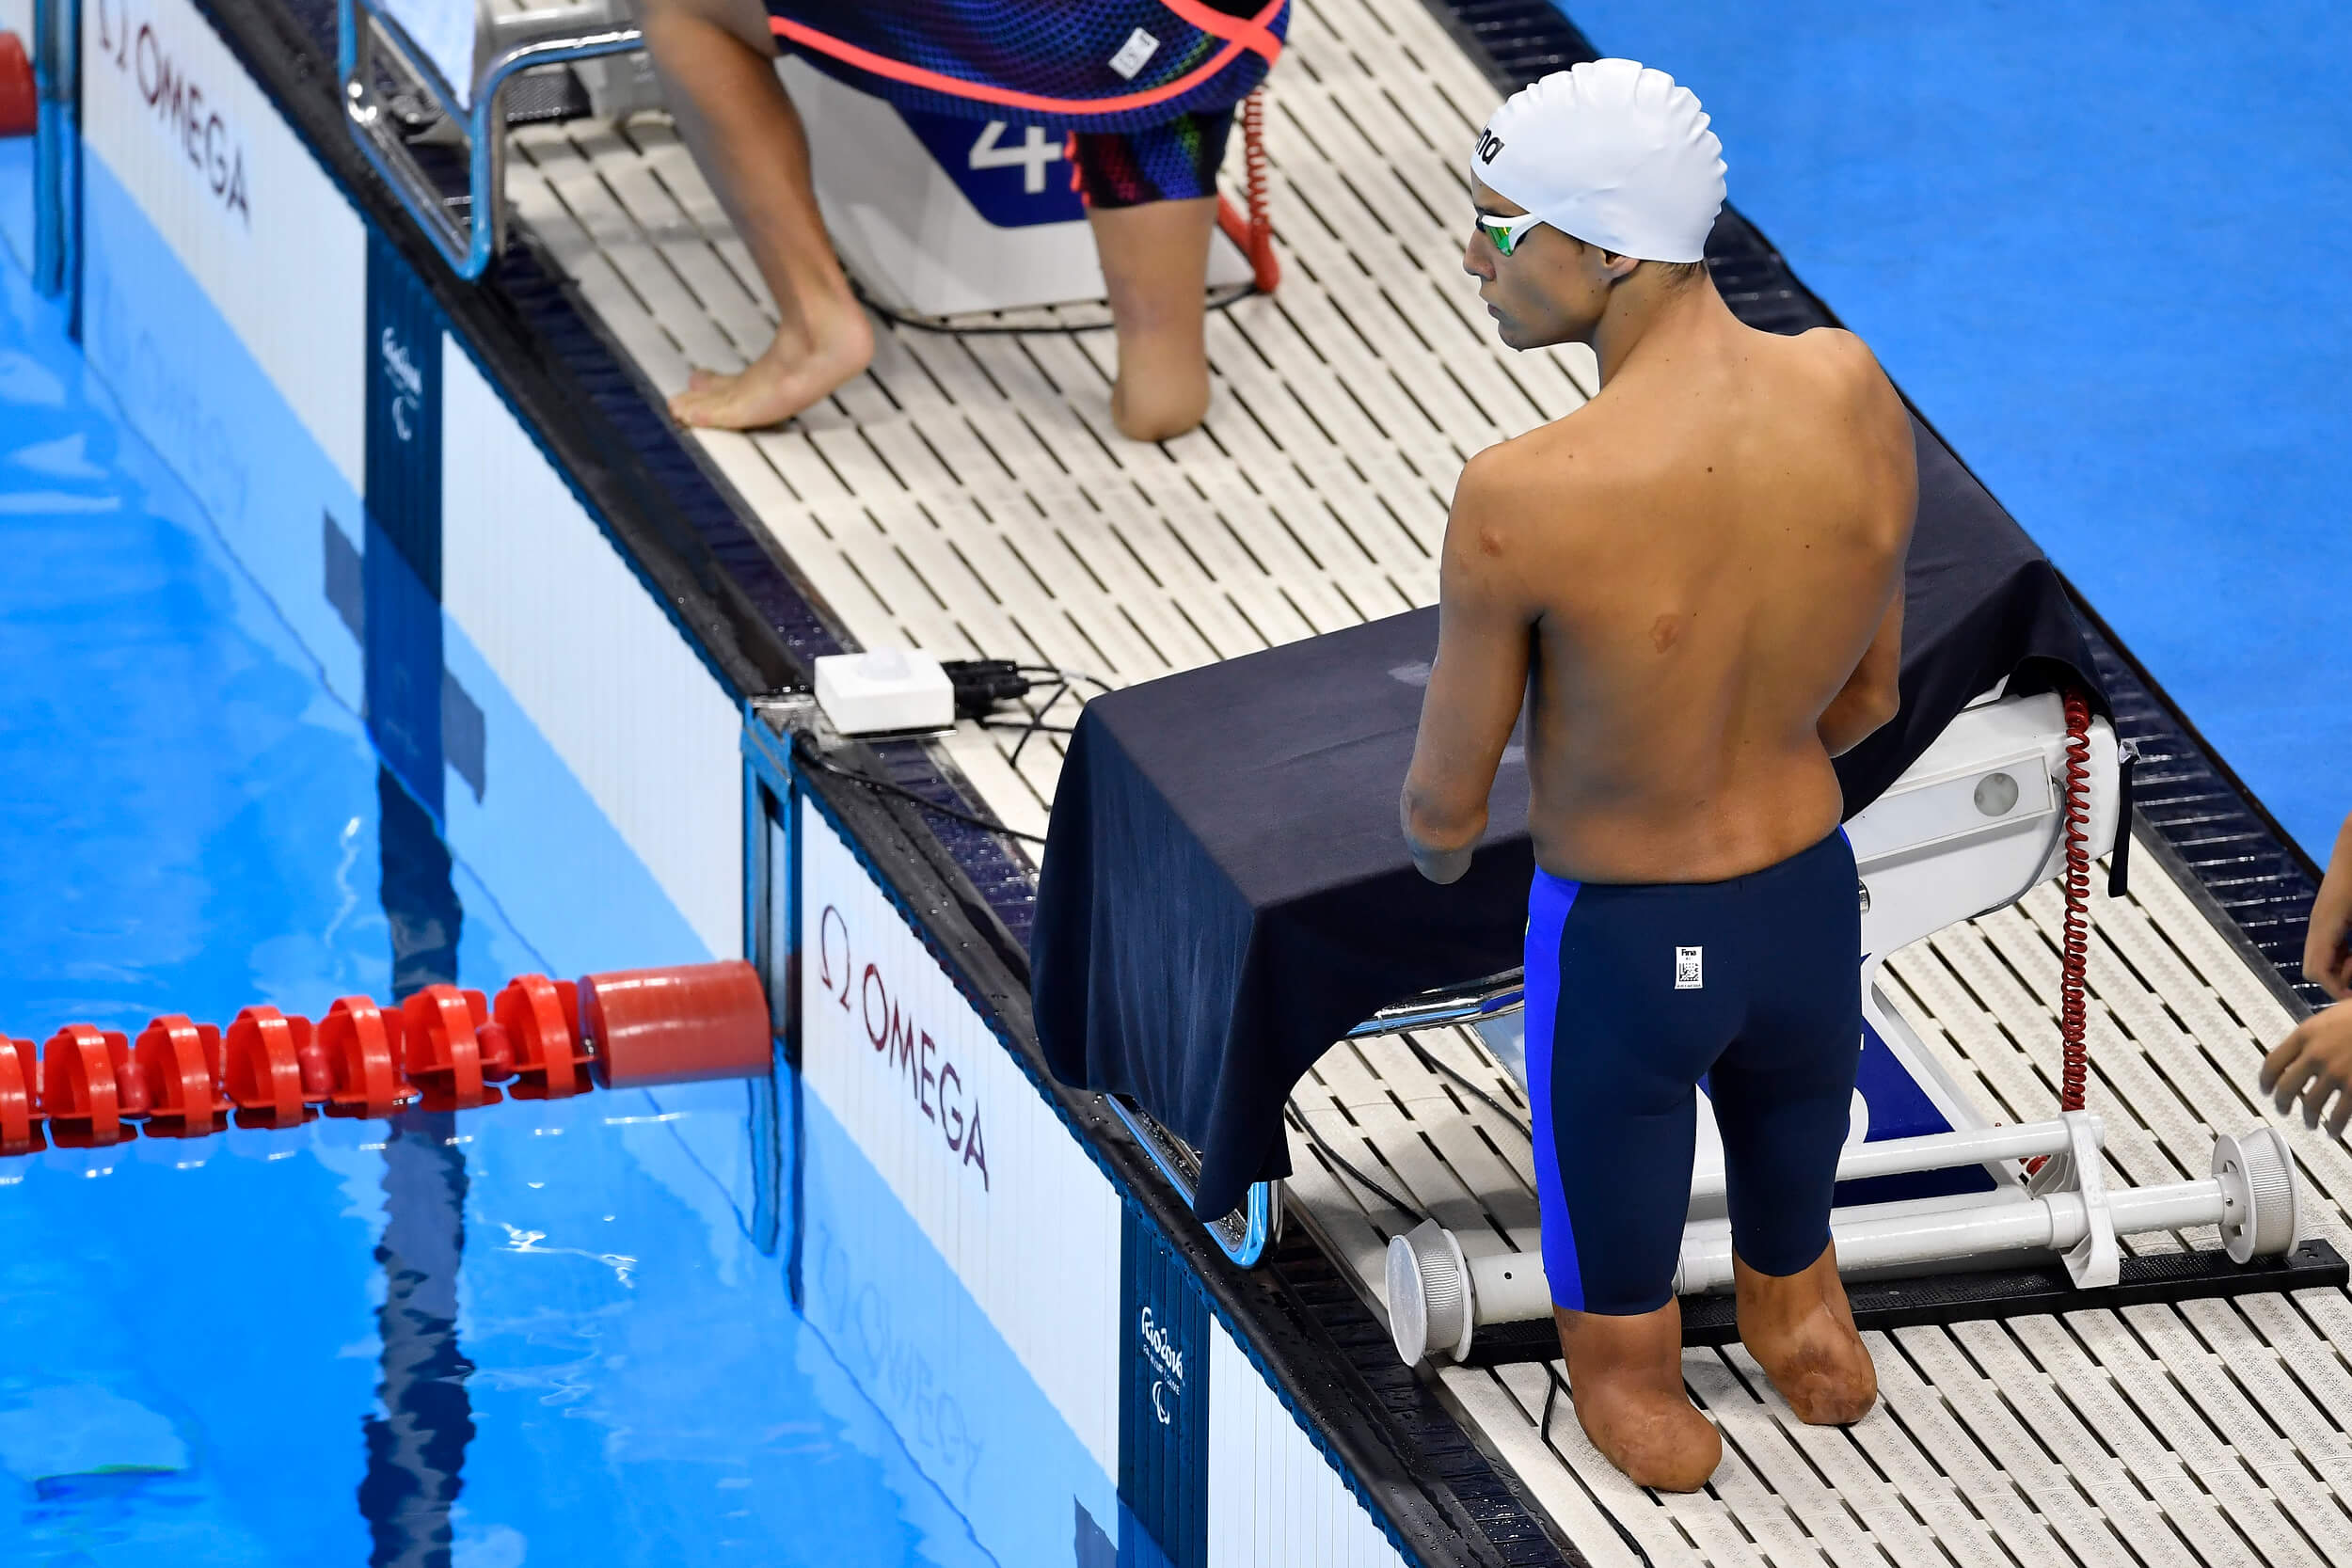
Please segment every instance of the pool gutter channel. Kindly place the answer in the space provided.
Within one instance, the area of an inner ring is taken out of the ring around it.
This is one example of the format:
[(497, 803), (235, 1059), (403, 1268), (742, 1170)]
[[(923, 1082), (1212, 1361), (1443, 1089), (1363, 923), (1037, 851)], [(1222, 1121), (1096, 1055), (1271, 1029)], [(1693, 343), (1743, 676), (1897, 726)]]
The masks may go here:
[[(1581, 1562), (1508, 1468), (1484, 1449), (1429, 1376), (1398, 1366), (1385, 1331), (1343, 1271), (1297, 1227), (1256, 1272), (1233, 1269), (1094, 1095), (1066, 1089), (1044, 1069), (1030, 1020), (1025, 946), (1035, 885), (1025, 864), (984, 830), (954, 824), (848, 782), (802, 771), (797, 782), (855, 839), (906, 914), (1047, 1101), (1136, 1211), (1189, 1262), (1217, 1314), (1410, 1558), (1422, 1562)], [(708, 462), (672, 430), (644, 380), (531, 243), (514, 245), (478, 288), (448, 271), (343, 131), (332, 64), (333, 8), (314, 0), (197, 0), (247, 71), (267, 88), (330, 175), (427, 285), (437, 306), (609, 536), (725, 685), (739, 699), (805, 687), (808, 660), (848, 645), (838, 624)], [(2094, 614), (2082, 605), (2122, 730), (2143, 752), (2138, 816), (2216, 925), (2300, 1011), (2310, 1004), (2283, 935), (2307, 912), (2316, 873)], [(1429, 9), (1501, 91), (1597, 53), (1547, 0), (1425, 0)], [(1711, 271), (1740, 318), (1772, 331), (1836, 323), (1746, 219), (1727, 209), (1708, 249)], [(898, 743), (851, 752), (853, 766), (965, 810), (980, 802), (934, 747)]]

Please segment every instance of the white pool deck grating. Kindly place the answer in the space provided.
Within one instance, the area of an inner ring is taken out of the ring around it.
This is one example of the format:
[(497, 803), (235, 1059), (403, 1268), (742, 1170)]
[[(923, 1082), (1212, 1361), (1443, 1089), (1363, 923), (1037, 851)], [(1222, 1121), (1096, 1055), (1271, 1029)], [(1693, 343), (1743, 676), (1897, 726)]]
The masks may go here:
[[(691, 437), (856, 641), (1037, 660), (1123, 685), (1429, 603), (1453, 479), (1472, 451), (1575, 408), (1594, 383), (1589, 354), (1502, 350), (1458, 263), (1469, 217), (1460, 157), (1497, 95), (1416, 0), (1299, 0), (1291, 46), (1269, 86), (1266, 139), (1282, 289), (1211, 316), (1212, 410), (1200, 432), (1154, 447), (1125, 442), (1108, 423), (1109, 334), (954, 338), (883, 326), (873, 370), (786, 430)], [(1459, 1412), (1595, 1564), (2185, 1564), (2352, 1562), (2351, 1299), (2330, 1290), (1874, 1335), (1884, 1402), (1849, 1432), (1796, 1424), (1741, 1350), (1689, 1352), (1687, 1382), (1725, 1433), (1726, 1462), (1707, 1493), (1672, 1498), (1631, 1488), (1589, 1449), (1543, 1366), (1446, 1371), (1441, 1386)], [(773, 319), (746, 255), (668, 126), (644, 119), (620, 131), (585, 121), (516, 134), (512, 203), (657, 394), (680, 388), (692, 363), (735, 369), (765, 346)], [(2146, 1184), (2204, 1176), (2213, 1137), (2263, 1120), (2250, 1080), (2263, 1051), (2289, 1026), (2280, 1003), (2150, 855), (2138, 859), (2131, 899), (2093, 901), (2090, 1104), (2106, 1117), (2110, 1178)], [(1526, 1136), (1389, 1041), (1337, 1047), (1295, 1095), (1295, 1109), (1369, 1175), (1486, 1245), (1535, 1245), (1535, 1212)], [(2033, 1120), (2056, 1109), (2057, 892), (2047, 886), (2020, 907), (1946, 930), (1889, 964), (1908, 1020), (1989, 1115)], [(1379, 1307), (1385, 1240), (1411, 1222), (1332, 1174), (1295, 1128), (1292, 1205)], [(1042, 833), (1061, 756), (1055, 739), (966, 726), (944, 750), (1009, 826)], [(2351, 1251), (2352, 1152), (2292, 1127), (2315, 1234)], [(1514, 1104), (1520, 1093), (1470, 1032), (1437, 1031), (1418, 1041)]]

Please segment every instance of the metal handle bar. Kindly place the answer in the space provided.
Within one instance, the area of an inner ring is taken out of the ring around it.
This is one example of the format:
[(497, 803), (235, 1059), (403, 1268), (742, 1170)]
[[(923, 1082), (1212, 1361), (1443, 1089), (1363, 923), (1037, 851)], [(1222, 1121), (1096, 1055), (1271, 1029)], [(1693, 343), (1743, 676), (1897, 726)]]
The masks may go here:
[[(483, 276), (502, 240), (505, 132), (501, 107), (502, 89), (513, 77), (529, 70), (637, 51), (643, 47), (642, 28), (620, 24), (594, 32), (526, 40), (499, 52), (484, 65), (473, 86), (470, 105), (461, 110), (448, 80), (395, 19), (382, 11), (378, 0), (339, 0), (339, 64), (348, 129), (362, 151), (418, 226), (459, 277), (470, 281)], [(466, 124), (469, 146), (469, 189), (463, 224), (448, 211), (455, 202), (445, 199), (394, 130), (376, 95), (372, 71), (374, 35), (381, 34), (447, 118)]]

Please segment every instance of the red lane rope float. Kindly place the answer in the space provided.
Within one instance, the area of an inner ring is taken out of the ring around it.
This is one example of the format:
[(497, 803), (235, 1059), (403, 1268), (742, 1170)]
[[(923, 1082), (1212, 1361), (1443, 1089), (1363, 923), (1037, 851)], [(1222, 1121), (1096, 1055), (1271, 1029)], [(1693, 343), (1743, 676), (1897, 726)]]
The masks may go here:
[(44, 1117), (39, 1107), (40, 1080), (39, 1057), (33, 1041), (0, 1036), (0, 1156), (34, 1152), (46, 1148), (42, 1128)]
[(501, 991), (494, 1007), (496, 1028), (506, 1037), (515, 1079), (511, 1093), (518, 1100), (561, 1099), (585, 1092), (591, 1087), (591, 1058), (580, 1038), (573, 1022), (579, 1017), (578, 986), (573, 982), (556, 982), (539, 974), (518, 976)]
[(38, 99), (35, 71), (23, 40), (13, 32), (0, 30), (0, 137), (34, 135), (38, 127)]
[(595, 1043), (596, 1080), (606, 1087), (637, 1087), (713, 1078), (746, 1076), (768, 1070), (771, 1053), (770, 1023), (764, 989), (750, 963), (733, 960), (715, 964), (621, 972), (587, 976), (580, 985), (580, 1012), (583, 1032)]
[(488, 1000), (481, 990), (465, 990), (441, 983), (411, 994), (402, 1006), (405, 1074), (420, 1092), (422, 1108), (432, 1111), (469, 1109), (498, 1102), (504, 1095), (487, 1081), (511, 1074), (511, 1053), (505, 1065), (485, 1061), (477, 1029), (490, 1022)]
[(136, 1137), (135, 1119), (143, 1117), (149, 1106), (143, 1081), (132, 1070), (131, 1047), (127, 1035), (88, 1024), (68, 1024), (51, 1037), (42, 1053), (41, 1102), (52, 1141), (59, 1148), (103, 1148)]
[(2067, 735), (2064, 794), (2064, 911), (2061, 945), (2060, 1029), (2062, 1047), (2061, 1111), (2082, 1110), (2087, 1076), (2085, 979), (2087, 964), (2090, 879), (2089, 821), (2090, 809), (2089, 702), (2080, 691), (2069, 689), (2063, 699)]
[(1260, 293), (1273, 293), (1279, 283), (1279, 265), (1274, 252), (1267, 196), (1267, 162), (1263, 144), (1263, 87), (1253, 90), (1241, 105), (1248, 209), (1247, 217), (1220, 194), (1217, 217), (1221, 230), (1249, 259), (1253, 273), (1253, 288)]
[(262, 1004), (244, 1008), (225, 1032), (178, 1014), (156, 1017), (135, 1038), (83, 1022), (59, 1029), (42, 1049), (0, 1033), (0, 1155), (119, 1144), (139, 1135), (194, 1138), (226, 1127), (294, 1129), (317, 1115), (381, 1119), (412, 1107), (453, 1111), (486, 1106), (505, 1098), (551, 1101), (585, 1093), (596, 1084), (623, 1088), (766, 1073), (771, 1068), (771, 1020), (764, 988), (752, 965), (740, 960), (594, 974), (577, 983), (531, 974), (516, 977), (492, 1001), (481, 991), (437, 984), (389, 1008), (362, 996), (340, 997), (317, 1024)]
[(414, 1105), (421, 1096), (404, 1079), (401, 1070), (404, 1015), (399, 1010), (386, 1011), (370, 998), (352, 996), (337, 999), (316, 1029), (327, 1061), (331, 1085), (325, 1109), (328, 1117), (382, 1118)]
[(219, 1085), (233, 1105), (236, 1124), (243, 1127), (286, 1128), (298, 1126), (317, 1114), (312, 1106), (325, 1101), (331, 1091), (331, 1076), (324, 1052), (308, 1019), (284, 1015), (275, 1006), (255, 1004), (241, 1010), (225, 1035), (218, 1074)]
[(201, 1137), (221, 1129), (234, 1110), (234, 1104), (218, 1087), (222, 1047), (221, 1032), (213, 1024), (198, 1024), (183, 1015), (168, 1015), (155, 1019), (138, 1037), (134, 1049), (135, 1069), (144, 1082), (151, 1109), (147, 1131), (151, 1137)]

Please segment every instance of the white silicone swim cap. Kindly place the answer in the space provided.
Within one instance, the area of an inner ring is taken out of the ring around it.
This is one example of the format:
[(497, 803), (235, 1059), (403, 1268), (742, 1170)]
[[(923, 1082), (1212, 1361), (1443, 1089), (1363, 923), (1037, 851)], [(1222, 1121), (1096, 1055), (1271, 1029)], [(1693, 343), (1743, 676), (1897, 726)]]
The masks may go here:
[(1601, 59), (1547, 75), (1512, 95), (1489, 119), (1470, 157), (1470, 173), (1493, 191), (1581, 241), (1636, 259), (1674, 262), (1697, 261), (1726, 194), (1721, 147), (1696, 97), (1664, 72), (1624, 59)]

